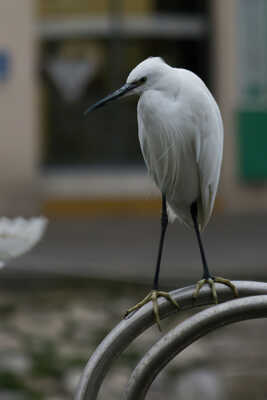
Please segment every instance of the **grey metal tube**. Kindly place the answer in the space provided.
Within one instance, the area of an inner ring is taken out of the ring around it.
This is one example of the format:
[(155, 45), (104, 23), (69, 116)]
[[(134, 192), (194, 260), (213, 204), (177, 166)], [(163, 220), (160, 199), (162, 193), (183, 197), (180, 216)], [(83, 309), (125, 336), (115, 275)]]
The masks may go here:
[(233, 300), (205, 310), (194, 315), (186, 320), (170, 331), (150, 349), (139, 363), (133, 372), (130, 378), (124, 395), (124, 399), (131, 400), (143, 400), (154, 379), (164, 367), (169, 362), (179, 353), (192, 343), (209, 332), (214, 330), (222, 326), (235, 322), (263, 317), (267, 317), (267, 295), (256, 296)]
[[(109, 369), (113, 362), (133, 340), (148, 328), (155, 323), (152, 305), (148, 304), (127, 319), (122, 320), (104, 339), (97, 348), (86, 365), (77, 389), (75, 400), (96, 400), (101, 385)], [(180, 289), (170, 292), (172, 296), (181, 306), (181, 311), (190, 309), (194, 307), (211, 304), (213, 303), (209, 287), (203, 287), (196, 301), (193, 301), (192, 294), (196, 286), (191, 286)], [(267, 283), (244, 281), (233, 281), (238, 290), (240, 297), (267, 294)], [(159, 308), (161, 319), (162, 319), (178, 311), (168, 302), (164, 299), (159, 299)], [(220, 284), (215, 284), (220, 302), (232, 299), (233, 295), (231, 290), (225, 286)]]

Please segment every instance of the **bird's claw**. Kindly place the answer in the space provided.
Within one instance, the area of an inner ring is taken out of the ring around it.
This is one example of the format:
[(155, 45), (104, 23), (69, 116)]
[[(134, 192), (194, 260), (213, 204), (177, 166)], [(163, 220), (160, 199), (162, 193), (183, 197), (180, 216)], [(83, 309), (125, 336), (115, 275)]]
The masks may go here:
[(151, 297), (152, 292), (150, 292), (143, 300), (139, 302), (135, 305), (127, 310), (123, 316), (123, 318), (125, 318), (130, 314), (135, 311), (136, 311), (151, 300), (152, 300)]
[(218, 298), (216, 290), (216, 286), (215, 283), (220, 283), (225, 285), (229, 287), (233, 292), (235, 297), (238, 297), (238, 291), (236, 287), (230, 280), (220, 277), (211, 277), (209, 278), (204, 278), (197, 282), (195, 290), (193, 294), (193, 297), (195, 301), (198, 296), (200, 291), (204, 284), (208, 284), (210, 286), (212, 294), (215, 304), (218, 304)]
[(236, 287), (230, 280), (220, 277), (216, 277), (215, 279), (215, 283), (216, 282), (223, 284), (227, 286), (231, 289), (232, 289), (233, 292), (235, 297), (238, 297), (239, 295), (238, 291)]
[(136, 311), (149, 302), (152, 301), (153, 306), (153, 310), (156, 322), (159, 329), (161, 331), (160, 319), (159, 312), (158, 301), (158, 297), (163, 297), (171, 303), (175, 307), (179, 310), (180, 310), (180, 306), (179, 305), (171, 296), (168, 292), (161, 291), (157, 290), (152, 290), (144, 299), (132, 307), (128, 309), (124, 315), (124, 319), (126, 317), (133, 312)]

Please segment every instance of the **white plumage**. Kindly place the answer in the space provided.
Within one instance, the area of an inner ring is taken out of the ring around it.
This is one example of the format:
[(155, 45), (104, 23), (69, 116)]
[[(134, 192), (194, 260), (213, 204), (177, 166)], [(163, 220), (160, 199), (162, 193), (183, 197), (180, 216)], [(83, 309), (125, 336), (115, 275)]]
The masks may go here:
[(141, 148), (148, 170), (161, 192), (166, 194), (169, 218), (171, 221), (173, 213), (182, 222), (188, 226), (193, 227), (193, 223), (190, 208), (191, 204), (196, 200), (198, 205), (198, 220), (201, 230), (207, 225), (212, 212), (220, 174), (223, 148), (223, 125), (219, 109), (212, 95), (202, 80), (192, 72), (184, 69), (173, 68), (168, 65), (160, 58), (154, 57), (146, 60), (139, 64), (129, 75), (127, 83), (135, 82), (145, 76), (147, 81), (142, 85), (137, 87), (134, 92), (140, 94), (138, 105), (138, 129)]
[(43, 217), (39, 217), (27, 219), (20, 217), (13, 219), (9, 219), (3, 216), (0, 220), (0, 268), (4, 266), (6, 262), (25, 253), (31, 249), (41, 238), (45, 230), (47, 223), (47, 219)]
[(194, 229), (196, 234), (203, 266), (203, 278), (197, 282), (193, 297), (197, 298), (200, 290), (205, 283), (209, 284), (215, 303), (218, 299), (215, 286), (216, 282), (229, 286), (237, 297), (238, 291), (231, 282), (224, 278), (212, 276), (209, 270), (200, 233), (206, 226), (211, 216), (217, 191), (222, 161), (223, 145), (223, 125), (221, 115), (217, 104), (212, 95), (202, 80), (196, 75), (190, 71), (169, 66), (160, 57), (152, 57), (143, 61), (132, 70), (128, 77), (125, 85), (88, 108), (87, 113), (119, 97), (135, 94), (140, 96), (137, 109), (138, 127), (138, 133), (143, 156), (149, 172), (162, 194), (162, 206), (161, 233), (152, 291), (141, 301), (127, 311), (126, 315), (138, 309), (148, 302), (152, 301), (157, 324), (160, 328), (160, 321), (157, 302), (158, 296), (163, 296), (177, 308), (180, 307), (168, 293), (158, 290), (159, 282), (159, 275), (164, 239), (168, 223), (177, 217), (179, 221)]

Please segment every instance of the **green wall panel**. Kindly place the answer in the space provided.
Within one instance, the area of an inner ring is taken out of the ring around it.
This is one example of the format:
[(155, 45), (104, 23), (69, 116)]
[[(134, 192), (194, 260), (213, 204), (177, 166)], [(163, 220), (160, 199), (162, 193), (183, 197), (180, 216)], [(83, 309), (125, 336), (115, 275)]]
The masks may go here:
[(260, 182), (267, 179), (267, 111), (239, 111), (237, 114), (237, 125), (239, 148), (239, 165), (241, 178), (246, 181)]

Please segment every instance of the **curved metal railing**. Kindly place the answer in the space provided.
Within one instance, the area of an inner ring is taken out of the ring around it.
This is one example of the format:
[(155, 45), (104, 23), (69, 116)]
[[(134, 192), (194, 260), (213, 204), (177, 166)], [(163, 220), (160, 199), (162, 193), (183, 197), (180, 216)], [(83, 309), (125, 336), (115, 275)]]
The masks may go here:
[[(233, 281), (239, 292), (239, 298), (232, 301), (232, 290), (222, 284), (216, 284), (217, 293), (220, 301), (224, 301), (224, 303), (216, 305), (198, 313), (187, 319), (165, 334), (145, 355), (139, 363), (132, 374), (124, 392), (124, 398), (128, 400), (141, 400), (145, 398), (146, 393), (154, 379), (164, 366), (183, 349), (205, 334), (224, 325), (239, 321), (267, 316), (267, 283), (244, 281)], [(85, 368), (77, 390), (75, 400), (95, 400), (106, 375), (115, 359), (127, 348), (130, 343), (155, 322), (152, 305), (148, 304), (133, 315), (121, 321), (106, 337), (101, 343), (91, 357)], [(195, 287), (191, 286), (170, 292), (172, 296), (181, 306), (181, 312), (200, 306), (213, 304), (209, 287), (203, 287), (196, 301), (192, 297)], [(178, 312), (168, 301), (159, 298), (159, 307), (161, 319)]]

